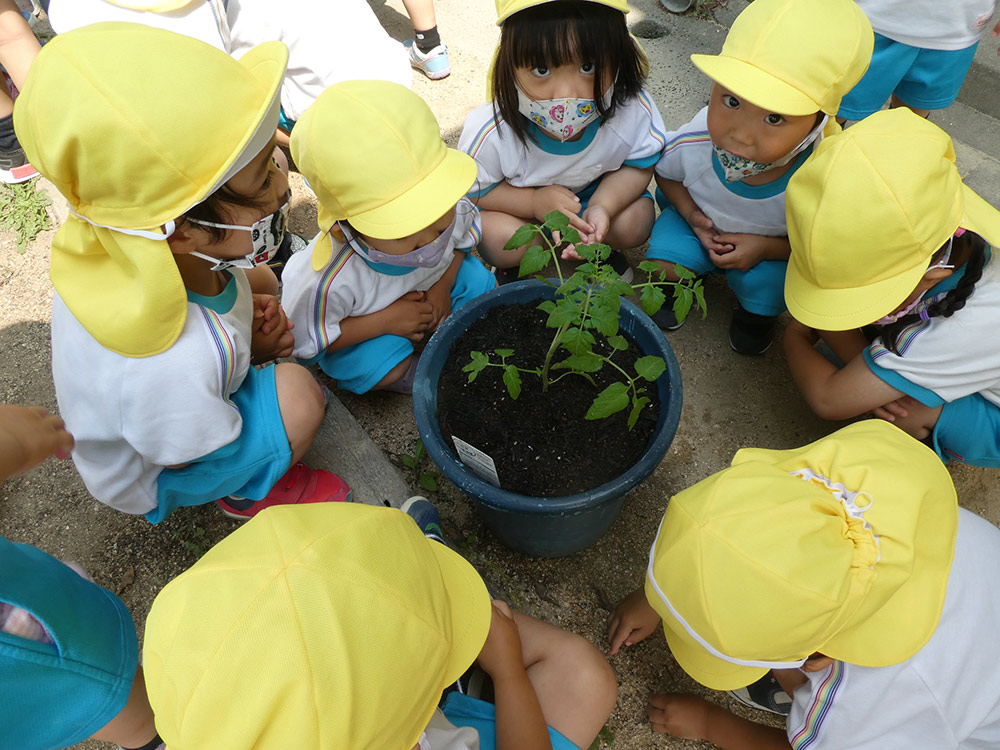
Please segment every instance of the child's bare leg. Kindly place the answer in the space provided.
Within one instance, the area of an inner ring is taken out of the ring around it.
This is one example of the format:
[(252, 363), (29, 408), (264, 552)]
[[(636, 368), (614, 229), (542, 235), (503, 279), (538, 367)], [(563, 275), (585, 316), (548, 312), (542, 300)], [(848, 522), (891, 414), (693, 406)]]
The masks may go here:
[(275, 365), (275, 376), (278, 401), (283, 423), (292, 454), (291, 465), (303, 456), (311, 444), (324, 416), (324, 397), (319, 385), (307, 369), (297, 364), (285, 362)]
[(943, 407), (928, 407), (911, 398), (907, 398), (905, 402), (906, 417), (895, 415), (892, 421), (895, 425), (916, 439), (923, 440), (930, 436), (937, 422)]
[(657, 263), (661, 270), (665, 272), (665, 279), (669, 281), (678, 281), (679, 277), (674, 269), (675, 264), (673, 262), (655, 258), (647, 258), (647, 260), (651, 260)]
[(251, 269), (246, 269), (246, 274), (252, 294), (258, 294), (277, 295), (279, 288), (278, 280), (272, 269), (266, 265), (259, 265)]
[(414, 356), (413, 354), (399, 363), (382, 378), (371, 390), (378, 390), (383, 389), (399, 381), (405, 375), (413, 360)]
[(126, 706), (107, 724), (91, 737), (96, 740), (116, 743), (122, 747), (135, 748), (141, 747), (151, 742), (156, 735), (153, 713), (148, 700), (141, 665), (137, 670)]
[(603, 242), (616, 250), (638, 247), (648, 240), (654, 221), (654, 212), (653, 201), (644, 196), (639, 198), (627, 207), (613, 219)]
[(532, 220), (522, 218), (504, 212), (483, 210), (481, 214), (483, 237), (479, 248), (481, 253), (487, 262), (499, 268), (517, 267), (530, 244), (523, 247), (511, 250), (504, 250), (504, 247), (518, 228)]
[(433, 0), (403, 0), (403, 4), (414, 28), (419, 31), (433, 28), (437, 25)]
[(617, 701), (617, 681), (613, 670), (603, 655), (588, 641), (582, 637), (520, 613), (513, 612), (520, 637), (526, 672), (533, 686), (547, 724), (558, 731), (579, 747), (589, 747), (609, 716)]
[(890, 108), (906, 107), (921, 117), (928, 118), (930, 110), (913, 107), (900, 100), (895, 94), (892, 94), (890, 102)]

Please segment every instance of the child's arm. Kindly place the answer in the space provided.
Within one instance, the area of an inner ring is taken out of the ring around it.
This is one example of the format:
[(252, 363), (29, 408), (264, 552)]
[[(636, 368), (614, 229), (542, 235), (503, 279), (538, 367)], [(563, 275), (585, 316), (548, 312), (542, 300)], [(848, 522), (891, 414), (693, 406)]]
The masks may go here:
[(653, 632), (660, 623), (660, 617), (646, 599), (644, 588), (640, 587), (617, 605), (608, 620), (609, 655), (616, 655), (622, 646), (630, 646), (641, 641)]
[(650, 696), (647, 711), (655, 731), (686, 739), (704, 739), (725, 750), (789, 750), (790, 746), (786, 732), (782, 729), (761, 725), (740, 717), (697, 696), (689, 695), (662, 695), (654, 694)]
[(689, 192), (682, 182), (666, 179), (656, 174), (656, 183), (665, 196), (691, 228), (705, 249), (717, 253), (726, 251), (728, 247), (716, 240), (718, 232), (710, 218), (705, 214), (691, 197)]
[(862, 356), (856, 356), (840, 370), (813, 347), (818, 338), (817, 332), (794, 320), (789, 323), (784, 335), (786, 353), (793, 378), (809, 405), (818, 416), (827, 419), (848, 419), (865, 413), (901, 398), (904, 394), (877, 377), (868, 367)]
[(432, 317), (429, 330), (435, 330), (451, 312), (451, 293), (461, 265), (467, 253), (456, 250), (451, 263), (443, 276), (426, 291), (426, 300), (432, 307)]
[(579, 216), (581, 205), (578, 197), (570, 190), (558, 184), (539, 188), (515, 187), (504, 180), (478, 199), (477, 204), (481, 211), (495, 211), (510, 214), (526, 220), (543, 221), (547, 214), (556, 210), (560, 211), (568, 217), (571, 225), (582, 234), (591, 232), (593, 228)]
[(340, 323), (341, 335), (328, 347), (327, 351), (334, 352), (385, 334), (393, 334), (419, 342), (431, 328), (433, 309), (424, 292), (420, 291), (411, 291), (381, 310), (370, 314), (345, 318)]
[(585, 243), (598, 243), (603, 241), (613, 220), (626, 208), (636, 201), (643, 193), (649, 185), (653, 170), (652, 166), (644, 169), (628, 166), (623, 167), (603, 175), (599, 184), (581, 218), (593, 227), (593, 231), (581, 237)]
[(62, 419), (37, 406), (27, 407), (0, 403), (0, 483), (14, 475), (25, 472), (53, 454), (60, 458), (68, 458), (73, 446), (73, 436), (66, 430)]
[(510, 609), (506, 603), (494, 600), (490, 629), (484, 646), (477, 660), (481, 668), (489, 674), (494, 684), (496, 719), (496, 750), (552, 750), (546, 722), (533, 687), (525, 669), (517, 626)]

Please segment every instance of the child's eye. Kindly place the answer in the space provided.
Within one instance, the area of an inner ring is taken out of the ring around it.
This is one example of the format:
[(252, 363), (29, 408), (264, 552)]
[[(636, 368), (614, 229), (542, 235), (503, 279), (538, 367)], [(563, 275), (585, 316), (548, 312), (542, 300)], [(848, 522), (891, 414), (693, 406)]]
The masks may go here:
[(771, 114), (766, 115), (765, 120), (769, 125), (778, 125), (785, 121), (782, 116), (774, 113), (769, 113)]
[(595, 63), (585, 63), (580, 66), (579, 73), (586, 75), (593, 75), (595, 71)]
[(726, 94), (722, 96), (722, 100), (725, 106), (732, 109), (738, 109), (740, 106), (740, 101), (734, 96), (730, 94)]
[(550, 76), (550, 69), (546, 66), (537, 66), (531, 69), (531, 73), (535, 76), (540, 78), (544, 78)]

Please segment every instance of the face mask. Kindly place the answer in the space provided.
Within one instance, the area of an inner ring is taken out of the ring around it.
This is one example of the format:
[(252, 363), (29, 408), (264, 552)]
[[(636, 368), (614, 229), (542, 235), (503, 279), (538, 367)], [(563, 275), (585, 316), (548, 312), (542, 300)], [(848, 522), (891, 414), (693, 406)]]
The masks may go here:
[(458, 214), (457, 213), (450, 224), (435, 240), (428, 244), (401, 255), (390, 254), (380, 251), (365, 244), (355, 236), (349, 225), (345, 222), (338, 222), (348, 243), (352, 248), (356, 252), (371, 263), (383, 263), (396, 266), (432, 268), (439, 264), (445, 251), (448, 247), (455, 228)]
[[(545, 132), (563, 142), (577, 135), (598, 117), (598, 110), (594, 99), (573, 98), (533, 100), (518, 87), (518, 111)], [(605, 109), (609, 106), (613, 93), (613, 86), (608, 89), (603, 98)]]
[(786, 165), (812, 144), (818, 137), (828, 121), (828, 116), (824, 116), (821, 120), (799, 144), (786, 155), (775, 161), (767, 163), (760, 162), (737, 155), (713, 144), (716, 155), (723, 169), (727, 183), (737, 181), (760, 174), (775, 168)]
[[(887, 315), (874, 322), (873, 325), (880, 326), (885, 326), (896, 322), (914, 311), (924, 300), (923, 294), (908, 304), (903, 308)], [(954, 265), (949, 264), (954, 238), (953, 235), (940, 261), (927, 269), (924, 274), (938, 268), (949, 269), (953, 269)], [(926, 314), (922, 312), (920, 317), (925, 320), (927, 319)]]
[(221, 259), (196, 252), (190, 254), (214, 263), (211, 271), (218, 271), (233, 267), (249, 269), (270, 261), (281, 244), (286, 232), (288, 215), (290, 208), (290, 193), (285, 202), (277, 211), (262, 218), (249, 226), (214, 223), (188, 218), (191, 223), (212, 227), (250, 232), (252, 252), (239, 259)]

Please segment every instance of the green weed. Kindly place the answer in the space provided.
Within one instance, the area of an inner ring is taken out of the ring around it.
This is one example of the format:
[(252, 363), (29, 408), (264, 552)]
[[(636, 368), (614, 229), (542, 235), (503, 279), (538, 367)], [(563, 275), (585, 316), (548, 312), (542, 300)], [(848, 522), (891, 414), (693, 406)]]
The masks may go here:
[(413, 454), (404, 454), (399, 457), (407, 472), (407, 482), (412, 485), (418, 485), (423, 491), (434, 492), (438, 491), (438, 474), (432, 470), (423, 470), (421, 464), (427, 464), (425, 449), (421, 439), (417, 439)]
[(53, 203), (46, 190), (37, 190), (35, 180), (19, 184), (0, 184), (0, 226), (15, 232), (17, 253), (24, 253), (29, 243), (35, 240), (39, 233), (50, 228), (51, 224), (46, 208)]

